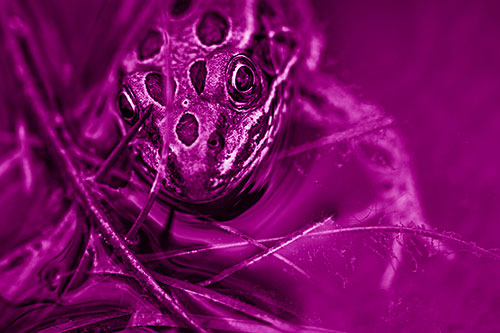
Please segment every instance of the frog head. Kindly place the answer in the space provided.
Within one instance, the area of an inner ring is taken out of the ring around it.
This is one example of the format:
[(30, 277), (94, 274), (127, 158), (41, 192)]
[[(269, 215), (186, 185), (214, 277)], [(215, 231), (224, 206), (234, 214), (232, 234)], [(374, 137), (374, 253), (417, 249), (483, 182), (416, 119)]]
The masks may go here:
[[(163, 162), (166, 170), (165, 188), (170, 195), (179, 200), (196, 203), (201, 203), (216, 200), (235, 188), (259, 163), (268, 151), (280, 126), (280, 120), (285, 110), (284, 97), (291, 70), (297, 59), (298, 46), (293, 32), (286, 24), (281, 7), (260, 1), (199, 1), (191, 8), (185, 9), (183, 15), (169, 15), (167, 20), (157, 22), (146, 32), (136, 48), (125, 58), (126, 73), (118, 99), (118, 109), (124, 121), (130, 125), (139, 120), (148, 106), (154, 106), (151, 115), (145, 122), (134, 143), (146, 165), (154, 172)], [(162, 158), (162, 148), (166, 156)]]

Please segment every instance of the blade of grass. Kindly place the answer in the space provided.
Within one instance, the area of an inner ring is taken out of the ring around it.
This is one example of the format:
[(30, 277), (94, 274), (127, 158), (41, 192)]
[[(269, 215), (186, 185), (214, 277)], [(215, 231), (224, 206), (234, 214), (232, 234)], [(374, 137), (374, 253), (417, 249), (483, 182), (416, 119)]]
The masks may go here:
[[(493, 251), (497, 249), (486, 249), (478, 246), (473, 243), (448, 234), (431, 230), (411, 227), (399, 226), (363, 226), (359, 227), (347, 227), (327, 230), (308, 233), (305, 237), (316, 237), (348, 233), (379, 232), (399, 233), (420, 236), (443, 241), (454, 242), (489, 257), (500, 259), (500, 255)], [(140, 256), (141, 259), (147, 261), (155, 261), (177, 257), (199, 254), (210, 251), (226, 249), (243, 246), (249, 246), (248, 242), (232, 242), (234, 243), (215, 244), (201, 248), (185, 250), (177, 250), (151, 254), (145, 254)], [(275, 237), (255, 240), (261, 243), (265, 243), (285, 240), (286, 236)]]
[(132, 126), (132, 127), (127, 133), (120, 141), (96, 172), (94, 176), (95, 181), (100, 182), (103, 177), (116, 162), (118, 158), (123, 152), (127, 147), (128, 143), (133, 139), (146, 120), (150, 115), (154, 105), (150, 105), (146, 110), (144, 114), (137, 123)]
[[(171, 288), (176, 289), (191, 296), (204, 298), (210, 302), (216, 303), (241, 313), (249, 317), (269, 324), (280, 331), (296, 332), (297, 330), (295, 326), (286, 322), (255, 306), (244, 302), (240, 300), (213, 290), (209, 288), (201, 287), (195, 284), (158, 273), (153, 273), (155, 279)], [(125, 272), (117, 272), (106, 270), (102, 271), (95, 271), (91, 274), (125, 277), (136, 280), (138, 279), (136, 277)]]
[[(78, 171), (67, 150), (59, 139), (54, 124), (50, 121), (49, 114), (53, 113), (49, 112), (39, 97), (31, 76), (24, 63), (23, 58), (14, 37), (9, 35), (9, 45), (13, 53), (15, 64), (16, 62), (19, 78), (24, 84), (25, 91), (32, 105), (31, 111), (38, 121), (40, 125), (41, 133), (43, 137), (66, 177), (73, 186), (77, 194), (89, 213), (97, 223), (99, 228), (109, 244), (129, 267), (133, 270), (145, 288), (148, 289), (164, 308), (168, 309), (174, 313), (184, 322), (197, 331), (202, 332), (206, 331), (194, 321), (190, 314), (185, 311), (175, 298), (174, 299), (163, 289), (131, 251), (124, 240), (115, 230), (103, 211), (97, 203), (90, 189), (91, 189), (94, 183), (83, 179), (80, 172)], [(21, 33), (11, 28), (9, 31), (11, 35)]]
[(33, 184), (33, 173), (31, 168), (31, 164), (29, 160), (30, 159), (30, 155), (27, 142), (26, 131), (25, 125), (23, 123), (19, 123), (17, 130), (20, 147), (20, 155), (21, 163), (24, 174), (24, 181), (25, 189), (26, 193), (31, 193), (32, 188)]
[(156, 175), (145, 204), (136, 220), (130, 229), (127, 233), (125, 237), (127, 240), (132, 241), (134, 240), (137, 233), (147, 217), (156, 199), (161, 185), (161, 181), (163, 177), (164, 172), (158, 171)]
[(279, 159), (283, 159), (301, 154), (327, 146), (336, 144), (347, 140), (351, 140), (356, 138), (392, 125), (394, 121), (388, 117), (384, 118), (378, 118), (367, 122), (361, 125), (356, 125), (355, 127), (349, 128), (341, 132), (331, 134), (314, 141), (302, 144), (284, 151), (278, 157)]
[(201, 286), (207, 286), (215, 283), (220, 281), (241, 270), (255, 263), (276, 252), (297, 240), (303, 237), (314, 230), (332, 220), (328, 218), (314, 224), (298, 230), (285, 237), (285, 239), (272, 247), (241, 262), (235, 265), (224, 270), (215, 276), (198, 284)]
[[(268, 247), (249, 236), (236, 229), (218, 222), (210, 222), (214, 225), (220, 229), (225, 231), (232, 235), (234, 235), (244, 240), (249, 244), (257, 247), (263, 250), (268, 250)], [(311, 276), (306, 272), (288, 259), (278, 253), (271, 254), (276, 258), (281, 261), (286, 265), (289, 266), (307, 279), (311, 279)]]
[(0, 162), (0, 177), (5, 173), (12, 168), (15, 163), (18, 162), (18, 161), (20, 157), (20, 152), (16, 152), (8, 155), (4, 160)]

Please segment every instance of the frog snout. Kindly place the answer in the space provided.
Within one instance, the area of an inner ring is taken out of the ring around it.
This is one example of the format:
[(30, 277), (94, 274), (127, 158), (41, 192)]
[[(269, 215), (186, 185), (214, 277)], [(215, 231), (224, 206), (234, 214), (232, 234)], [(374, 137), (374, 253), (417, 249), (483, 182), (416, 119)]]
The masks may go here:
[(199, 124), (197, 119), (194, 115), (189, 113), (184, 113), (181, 117), (178, 122), (175, 129), (176, 134), (178, 138), (183, 144), (187, 146), (191, 146), (197, 139), (199, 135)]

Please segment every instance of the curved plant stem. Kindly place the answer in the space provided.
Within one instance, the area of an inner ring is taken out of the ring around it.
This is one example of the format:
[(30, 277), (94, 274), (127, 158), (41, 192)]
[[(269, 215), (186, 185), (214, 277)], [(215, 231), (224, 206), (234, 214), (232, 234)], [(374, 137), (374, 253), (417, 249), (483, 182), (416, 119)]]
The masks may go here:
[(127, 133), (120, 141), (96, 172), (94, 179), (99, 182), (109, 169), (113, 166), (117, 159), (123, 152), (126, 148), (128, 144), (133, 138), (144, 123), (146, 119), (150, 116), (153, 107), (151, 104), (146, 110), (143, 116)]
[(201, 297), (219, 304), (223, 305), (252, 317), (270, 324), (282, 331), (295, 332), (298, 330), (294, 326), (252, 305), (243, 302), (229, 296), (224, 295), (208, 288), (201, 287), (197, 285), (170, 277), (165, 275), (155, 274), (155, 278), (159, 281), (169, 286), (186, 292), (192, 295)]
[[(61, 170), (72, 185), (80, 200), (97, 223), (101, 232), (109, 244), (114, 249), (117, 254), (129, 268), (133, 270), (138, 279), (142, 284), (159, 302), (164, 308), (168, 309), (174, 313), (183, 321), (198, 332), (206, 332), (182, 307), (177, 300), (173, 298), (163, 289), (131, 251), (122, 237), (116, 232), (108, 219), (94, 198), (90, 189), (95, 183), (83, 179), (80, 173), (63, 144), (56, 133), (56, 129), (49, 115), (56, 112), (50, 113), (42, 102), (36, 88), (32, 81), (32, 77), (23, 60), (23, 57), (13, 36), (9, 36), (11, 49), (17, 66), (19, 77), (24, 84), (26, 93), (30, 98), (32, 105), (33, 116), (37, 118), (40, 128), (41, 133), (46, 142), (47, 146), (51, 148), (53, 155), (61, 167)], [(11, 35), (19, 33), (15, 31), (9, 31)]]
[(224, 270), (218, 274), (211, 278), (204, 281), (199, 284), (201, 286), (207, 286), (218, 282), (243, 269), (259, 261), (283, 248), (310, 233), (314, 230), (326, 223), (331, 221), (331, 217), (324, 220), (296, 231), (287, 236), (283, 241), (270, 248), (243, 261), (235, 265)]
[(25, 124), (21, 122), (18, 126), (17, 131), (20, 144), (20, 155), (21, 163), (24, 175), (24, 183), (26, 192), (29, 193), (31, 192), (33, 184), (33, 172), (31, 168), (29, 149), (28, 142), (27, 144), (26, 129)]
[(162, 176), (162, 172), (157, 172), (145, 205), (141, 210), (139, 215), (129, 231), (127, 233), (125, 237), (128, 241), (133, 241), (138, 231), (144, 222), (148, 215), (157, 197), (159, 189), (161, 185)]
[(452, 235), (431, 230), (404, 226), (364, 226), (362, 227), (353, 227), (330, 230), (326, 232), (321, 232), (321, 234), (336, 234), (354, 232), (386, 232), (408, 234), (419, 236), (427, 237), (438, 240), (453, 242), (469, 248), (475, 252), (497, 259), (500, 259), (500, 255), (490, 249), (486, 249), (476, 245), (472, 242), (464, 240)]
[[(463, 240), (457, 237), (447, 234), (431, 230), (401, 226), (362, 226), (360, 227), (349, 227), (325, 230), (308, 233), (305, 237), (316, 237), (349, 233), (376, 232), (380, 232), (397, 233), (420, 236), (443, 241), (453, 242), (469, 248), (476, 252), (489, 257), (500, 259), (500, 254), (498, 254), (492, 249), (486, 249), (468, 241)], [(146, 261), (154, 261), (190, 255), (194, 255), (210, 251), (226, 249), (243, 246), (248, 246), (249, 242), (238, 242), (218, 244), (214, 244), (206, 247), (187, 250), (179, 250), (141, 255), (140, 258)], [(255, 240), (260, 243), (266, 243), (286, 240), (286, 236), (275, 237)]]
[(378, 118), (368, 121), (363, 124), (358, 124), (341, 132), (337, 132), (321, 138), (320, 139), (302, 144), (284, 151), (277, 157), (280, 159), (291, 157), (327, 146), (337, 144), (346, 140), (350, 140), (387, 127), (393, 125), (393, 120), (389, 117), (382, 118)]
[[(249, 236), (238, 230), (222, 223), (216, 222), (211, 222), (218, 228), (227, 232), (232, 235), (234, 235), (244, 240), (249, 244), (257, 247), (263, 250), (268, 250), (267, 246)], [(309, 274), (285, 257), (277, 253), (273, 253), (273, 256), (284, 263), (284, 264), (289, 266), (307, 279), (311, 279), (312, 278)]]
[(0, 177), (14, 166), (14, 164), (18, 162), (20, 158), (21, 155), (19, 151), (15, 151), (17, 152), (12, 153), (2, 161), (0, 161)]
[[(226, 331), (250, 332), (269, 333), (279, 332), (283, 331), (258, 322), (245, 319), (224, 318), (202, 315), (194, 315), (201, 322), (205, 322), (207, 327), (217, 330)], [(141, 327), (157, 325), (160, 326), (172, 326), (175, 324), (170, 317), (156, 313), (145, 313), (137, 312), (132, 315), (130, 327)], [(341, 331), (309, 326), (298, 326), (296, 331), (300, 332), (333, 333), (341, 333)]]

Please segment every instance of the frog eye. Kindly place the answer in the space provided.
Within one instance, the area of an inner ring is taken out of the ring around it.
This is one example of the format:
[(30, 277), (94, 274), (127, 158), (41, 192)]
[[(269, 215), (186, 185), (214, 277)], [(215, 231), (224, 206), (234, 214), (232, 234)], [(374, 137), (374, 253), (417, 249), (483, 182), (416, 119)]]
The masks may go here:
[(119, 111), (120, 111), (122, 117), (126, 122), (131, 123), (135, 122), (137, 119), (137, 110), (128, 93), (124, 90), (119, 94), (117, 102)]
[(235, 107), (240, 109), (250, 107), (253, 102), (257, 100), (261, 92), (261, 88), (260, 75), (251, 59), (243, 55), (236, 56), (229, 62), (227, 70), (227, 90), (231, 101)]

